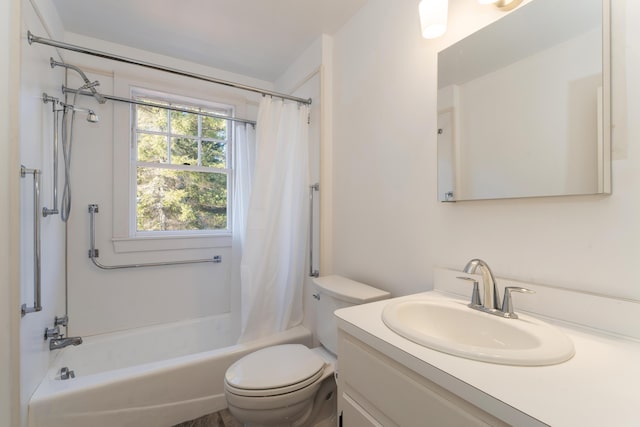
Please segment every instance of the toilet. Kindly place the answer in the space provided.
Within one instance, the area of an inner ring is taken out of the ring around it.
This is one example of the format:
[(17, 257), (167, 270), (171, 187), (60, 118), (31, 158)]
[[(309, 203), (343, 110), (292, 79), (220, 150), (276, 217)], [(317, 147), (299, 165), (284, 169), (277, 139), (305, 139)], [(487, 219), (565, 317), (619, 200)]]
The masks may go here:
[(317, 301), (315, 325), (315, 332), (322, 347), (311, 348), (298, 344), (285, 344), (265, 348), (245, 356), (230, 366), (225, 375), (225, 393), (230, 413), (246, 426), (313, 427), (332, 427), (336, 425), (336, 385), (334, 377), (337, 345), (337, 324), (333, 313), (337, 309), (389, 298), (389, 293), (340, 276), (332, 275), (312, 279), (318, 290), (314, 297)]

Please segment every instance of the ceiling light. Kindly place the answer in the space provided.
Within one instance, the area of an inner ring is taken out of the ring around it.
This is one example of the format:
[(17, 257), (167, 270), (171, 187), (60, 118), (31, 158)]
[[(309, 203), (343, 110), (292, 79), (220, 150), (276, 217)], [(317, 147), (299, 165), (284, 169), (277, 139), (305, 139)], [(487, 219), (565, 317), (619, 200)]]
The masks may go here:
[(445, 33), (447, 24), (448, 8), (448, 0), (421, 0), (419, 4), (419, 12), (422, 36), (427, 39), (437, 38)]

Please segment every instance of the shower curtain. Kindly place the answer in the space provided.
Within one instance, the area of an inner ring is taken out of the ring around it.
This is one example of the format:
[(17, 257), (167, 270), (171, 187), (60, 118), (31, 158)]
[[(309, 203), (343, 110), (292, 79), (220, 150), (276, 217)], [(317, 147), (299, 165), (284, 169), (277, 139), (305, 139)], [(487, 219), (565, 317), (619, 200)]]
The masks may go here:
[(255, 167), (248, 211), (240, 272), (241, 276), (241, 331), (239, 342), (247, 341), (288, 329), (302, 323), (302, 287), (305, 276), (304, 272), (308, 225), (309, 150), (308, 145), (308, 106), (263, 96), (259, 107), (256, 134), (256, 150)]
[[(242, 248), (245, 238), (248, 210), (255, 165), (256, 146), (255, 137), (255, 129), (253, 125), (247, 124), (237, 124), (235, 128), (235, 138), (236, 140), (234, 158), (235, 162), (234, 167), (234, 187), (232, 204), (233, 208), (233, 216), (232, 220), (233, 226), (233, 239), (234, 259), (240, 259), (242, 252)], [(240, 280), (238, 276), (238, 280), (232, 283), (239, 283)]]

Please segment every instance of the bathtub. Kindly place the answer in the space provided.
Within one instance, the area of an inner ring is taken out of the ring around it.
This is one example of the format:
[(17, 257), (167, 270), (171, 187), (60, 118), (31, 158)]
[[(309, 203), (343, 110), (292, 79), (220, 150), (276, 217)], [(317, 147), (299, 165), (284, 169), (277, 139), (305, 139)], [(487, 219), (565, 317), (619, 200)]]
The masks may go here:
[[(169, 426), (226, 408), (223, 379), (226, 369), (242, 356), (265, 346), (286, 343), (297, 343), (311, 345), (311, 332), (301, 326), (252, 342), (234, 345), (235, 338), (230, 336), (231, 326), (229, 316), (214, 316), (195, 320), (138, 329), (86, 338), (81, 345), (60, 350), (48, 372), (30, 400), (28, 415), (28, 427), (124, 427), (129, 426), (144, 427)], [(60, 371), (63, 366), (75, 372), (75, 378), (60, 380)]]

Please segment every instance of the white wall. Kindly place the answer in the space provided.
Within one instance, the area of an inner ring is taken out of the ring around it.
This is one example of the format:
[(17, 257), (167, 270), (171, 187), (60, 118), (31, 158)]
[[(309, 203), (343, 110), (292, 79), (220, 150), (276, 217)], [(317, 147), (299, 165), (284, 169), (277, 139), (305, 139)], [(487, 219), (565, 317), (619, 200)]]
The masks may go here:
[(20, 329), (19, 290), (19, 196), (18, 192), (19, 178), (18, 140), (19, 130), (17, 123), (18, 113), (15, 107), (19, 98), (18, 88), (19, 82), (19, 54), (20, 0), (0, 1), (0, 142), (0, 200), (0, 204), (3, 208), (0, 212), (0, 321), (3, 326), (3, 332), (0, 337), (0, 426), (18, 426), (20, 417), (19, 385), (19, 333)]
[[(41, 45), (28, 45), (27, 40), (27, 31), (45, 37), (56, 37), (48, 23), (57, 23), (58, 17), (50, 10), (36, 10), (30, 1), (23, 0), (19, 47), (20, 51), (20, 97), (19, 110), (20, 142), (20, 163), (28, 167), (42, 170), (40, 202), (42, 207), (53, 208), (53, 122), (52, 103), (44, 104), (42, 100), (42, 92), (60, 98), (60, 83), (64, 74), (59, 70), (50, 70), (49, 57), (59, 58), (54, 48)], [(52, 327), (56, 315), (65, 315), (64, 292), (65, 275), (64, 266), (64, 226), (57, 214), (43, 219), (38, 211), (41, 221), (41, 285), (42, 311), (28, 314), (21, 319), (20, 357), (21, 399), (22, 422), (26, 422), (26, 413), (28, 401), (48, 369), (50, 358), (54, 356), (43, 339), (43, 332), (46, 327)], [(33, 206), (33, 181), (30, 175), (20, 181), (20, 225), (21, 253), (20, 285), (21, 303), (33, 306), (34, 279)]]
[(437, 203), (436, 184), (436, 56), (438, 51), (503, 15), (496, 8), (462, 0), (450, 0), (449, 31), (443, 38), (431, 42), (420, 38), (416, 0), (395, 1), (393, 8), (384, 0), (371, 0), (334, 38), (334, 142), (333, 255), (334, 271), (379, 286), (399, 296), (432, 288), (432, 272), (434, 265), (461, 269), (470, 258), (481, 257), (491, 265), (496, 275), (632, 299), (640, 300), (640, 288), (635, 267), (640, 248), (640, 148), (631, 142), (640, 138), (640, 123), (631, 119), (640, 113), (640, 28), (634, 24), (640, 17), (640, 3), (629, 0), (613, 0), (613, 195), (472, 202)]

